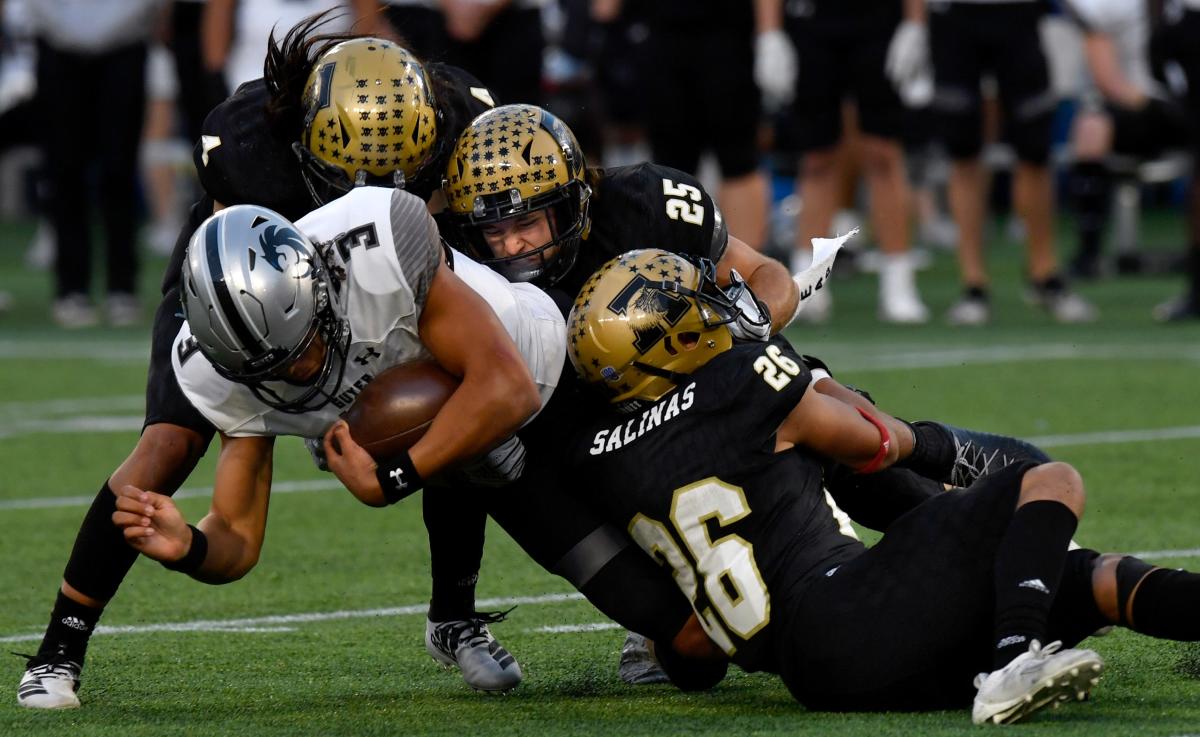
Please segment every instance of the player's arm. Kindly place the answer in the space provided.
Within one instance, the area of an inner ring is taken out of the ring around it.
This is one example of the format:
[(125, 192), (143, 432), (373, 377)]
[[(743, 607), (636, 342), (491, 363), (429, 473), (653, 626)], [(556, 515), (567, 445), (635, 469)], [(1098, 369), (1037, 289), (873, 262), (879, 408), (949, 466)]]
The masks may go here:
[(231, 437), (221, 434), (222, 444), (217, 463), (215, 484), (210, 511), (196, 526), (204, 538), (199, 540), (170, 497), (128, 485), (117, 491), (117, 510), (113, 515), (113, 523), (122, 530), (127, 542), (142, 553), (203, 582), (217, 584), (237, 580), (251, 570), (258, 561), (265, 533), (271, 478), (274, 437)]
[[(435, 272), (418, 326), (420, 339), (442, 367), (463, 380), (439, 411), (425, 435), (409, 449), (402, 465), (410, 464), (418, 477), (425, 479), (451, 466), (489, 451), (518, 429), (541, 405), (540, 396), (527, 365), (489, 305), (442, 262)], [(328, 431), (324, 440), (329, 467), (358, 500), (370, 506), (384, 506), (398, 499), (385, 494), (379, 476), (381, 469), (351, 437), (346, 422), (339, 420)], [(403, 488), (413, 491), (420, 487), (416, 482), (406, 482)]]
[(866, 409), (848, 404), (818, 391), (805, 391), (800, 401), (784, 420), (776, 435), (776, 452), (796, 446), (801, 446), (861, 472), (874, 472), (889, 466), (912, 452), (914, 435), (907, 425), (873, 407)]
[(1137, 110), (1141, 108), (1148, 102), (1148, 95), (1127, 77), (1122, 70), (1115, 43), (1107, 33), (1090, 31), (1084, 35), (1084, 51), (1089, 70), (1096, 85), (1105, 98), (1124, 108)]
[(435, 274), (418, 327), (421, 341), (445, 370), (462, 378), (461, 384), (438, 413), (427, 432), (409, 451), (414, 466), (423, 478), (489, 450), (514, 432), (541, 407), (540, 395), (527, 365), (507, 332), (488, 304), (443, 262)]
[(783, 264), (756, 251), (747, 244), (730, 235), (724, 252), (717, 264), (717, 279), (719, 284), (726, 287), (730, 282), (730, 271), (735, 269), (746, 282), (754, 293), (767, 307), (771, 316), (771, 333), (775, 333), (784, 327), (795, 312), (799, 301), (799, 293), (797, 285)]

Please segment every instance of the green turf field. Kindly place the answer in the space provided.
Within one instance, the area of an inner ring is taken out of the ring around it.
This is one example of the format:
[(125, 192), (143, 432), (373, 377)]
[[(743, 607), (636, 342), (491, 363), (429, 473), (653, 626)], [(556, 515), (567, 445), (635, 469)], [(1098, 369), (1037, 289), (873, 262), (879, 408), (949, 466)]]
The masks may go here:
[[(0, 677), (0, 735), (179, 735), (183, 734), (578, 735), (756, 734), (866, 735), (959, 734), (973, 729), (966, 711), (911, 715), (832, 715), (807, 713), (771, 675), (734, 673), (712, 693), (685, 696), (666, 686), (627, 687), (617, 679), (616, 664), (623, 637), (560, 581), (528, 562), (502, 532), (492, 527), (478, 593), (490, 609), (523, 602), (494, 632), (521, 661), (526, 681), (508, 697), (483, 697), (466, 688), (457, 674), (441, 671), (423, 651), (423, 603), (428, 595), (428, 562), (419, 504), (414, 500), (383, 510), (366, 509), (312, 468), (299, 442), (289, 439), (277, 450), (277, 493), (262, 562), (245, 580), (221, 587), (206, 586), (144, 560), (138, 562), (93, 637), (82, 687), (82, 711), (41, 714), (17, 708), (14, 692), (25, 662), (8, 656)], [(791, 331), (802, 350), (823, 356), (844, 380), (868, 388), (884, 408), (911, 419), (927, 417), (1034, 439), (1081, 470), (1088, 484), (1089, 510), (1076, 538), (1103, 550), (1146, 551), (1160, 564), (1200, 568), (1200, 325), (1160, 327), (1149, 318), (1151, 306), (1176, 292), (1180, 282), (1165, 277), (1112, 280), (1082, 288), (1104, 311), (1101, 323), (1085, 327), (1059, 326), (1020, 302), (1020, 249), (998, 239), (991, 255), (996, 286), (996, 321), (986, 330), (952, 330), (938, 323), (905, 329), (879, 326), (874, 319), (874, 277), (835, 280), (836, 318), (828, 327)], [(14, 292), (18, 305), (0, 321), (0, 503), (0, 643), (5, 651), (35, 651), (78, 524), (97, 487), (133, 445), (140, 425), (148, 327), (63, 334), (47, 321), (49, 278), (20, 266), (30, 225), (0, 225), (0, 288)], [(1045, 713), (1019, 731), (1046, 735), (1197, 735), (1200, 727), (1200, 649), (1118, 633), (1090, 644), (1107, 658), (1108, 669), (1091, 702)], [(921, 279), (924, 297), (939, 316), (956, 294), (951, 255), (939, 254)], [(213, 454), (189, 481), (181, 506), (193, 521), (204, 515)], [(1151, 246), (1163, 248), (1184, 242), (1180, 218), (1157, 213), (1147, 226)], [(144, 294), (150, 299), (163, 263), (146, 265)]]

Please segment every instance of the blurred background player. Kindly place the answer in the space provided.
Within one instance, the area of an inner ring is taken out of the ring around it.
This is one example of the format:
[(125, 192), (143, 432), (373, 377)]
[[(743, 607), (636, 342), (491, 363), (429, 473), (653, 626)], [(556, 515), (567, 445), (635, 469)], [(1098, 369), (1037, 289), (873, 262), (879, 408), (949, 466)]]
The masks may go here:
[(709, 152), (715, 157), (721, 175), (717, 198), (731, 233), (757, 251), (765, 246), (769, 194), (765, 172), (760, 168), (759, 136), (762, 102), (755, 80), (755, 9), (753, 0), (660, 0), (641, 4), (640, 10), (648, 33), (644, 60), (645, 114), (651, 161), (698, 176), (702, 154)]
[[(64, 328), (82, 328), (100, 321), (91, 296), (92, 264), (91, 214), (96, 209), (103, 224), (105, 244), (105, 308), (107, 320), (114, 325), (130, 325), (141, 316), (136, 291), (138, 269), (137, 240), (137, 155), (144, 117), (147, 44), (154, 30), (162, 0), (72, 0), (52, 3), (33, 2), (26, 6), (37, 33), (37, 106), (48, 191), (48, 210), (56, 241), (54, 321)], [(100, 110), (105, 123), (94, 130), (101, 137), (79, 135), (80, 110)], [(90, 175), (94, 164), (99, 172), (95, 181)]]
[[(845, 128), (843, 120), (844, 100), (853, 97), (859, 133), (856, 155), (867, 183), (873, 230), (883, 254), (880, 269), (878, 316), (887, 323), (922, 323), (929, 317), (917, 290), (910, 248), (910, 195), (900, 137), (904, 106), (887, 71), (888, 63), (899, 67), (898, 75), (911, 76), (921, 66), (924, 40), (920, 27), (907, 17), (900, 1), (856, 0), (816, 0), (784, 3), (780, 0), (759, 0), (764, 5), (774, 5), (759, 28), (779, 35), (780, 24), (787, 34), (776, 43), (793, 45), (798, 58), (794, 100), (784, 123), (798, 151), (803, 155), (798, 183), (802, 200), (792, 270), (797, 272), (811, 260), (811, 238), (829, 236), (835, 214), (842, 203), (847, 162), (839, 147)], [(799, 316), (806, 321), (822, 322), (830, 317), (832, 306), (828, 289)]]
[(1189, 141), (1192, 158), (1193, 177), (1190, 189), (1187, 220), (1189, 243), (1186, 259), (1186, 285), (1182, 294), (1157, 306), (1154, 312), (1156, 319), (1166, 322), (1194, 320), (1200, 318), (1200, 189), (1195, 180), (1195, 173), (1200, 156), (1200, 42), (1200, 2), (1196, 0), (1171, 0), (1161, 4), (1160, 12), (1153, 17), (1152, 27), (1154, 36), (1155, 56), (1162, 60), (1176, 62), (1187, 84), (1182, 101), (1189, 131)]
[[(1011, 143), (1018, 159), (1013, 176), (1013, 203), (1027, 234), (1028, 299), (1048, 310), (1057, 321), (1069, 323), (1089, 322), (1098, 317), (1095, 307), (1069, 289), (1060, 271), (1055, 251), (1053, 227), (1054, 200), (1049, 158), (1052, 119), (1057, 100), (1052, 88), (1038, 25), (1044, 10), (1039, 0), (928, 0), (928, 32), (935, 78), (934, 111), (938, 115), (941, 138), (952, 160), (949, 184), (950, 203), (959, 233), (958, 256), (964, 294), (945, 316), (954, 325), (980, 325), (990, 321), (989, 281), (984, 259), (984, 224), (986, 212), (986, 170), (981, 158), (983, 128), (981, 82), (985, 74), (995, 75), (1006, 141)], [(913, 0), (914, 19), (922, 17), (927, 0)]]
[(1165, 151), (1186, 146), (1189, 139), (1188, 122), (1183, 110), (1170, 98), (1168, 88), (1153, 75), (1150, 52), (1151, 17), (1149, 4), (1104, 0), (1067, 0), (1065, 7), (1081, 28), (1090, 85), (1073, 121), (1072, 140), (1073, 165), (1072, 179), (1079, 243), (1071, 264), (1071, 273), (1083, 278), (1095, 278), (1101, 274), (1102, 241), (1110, 204), (1113, 176), (1107, 159), (1114, 153), (1141, 160), (1158, 157)]

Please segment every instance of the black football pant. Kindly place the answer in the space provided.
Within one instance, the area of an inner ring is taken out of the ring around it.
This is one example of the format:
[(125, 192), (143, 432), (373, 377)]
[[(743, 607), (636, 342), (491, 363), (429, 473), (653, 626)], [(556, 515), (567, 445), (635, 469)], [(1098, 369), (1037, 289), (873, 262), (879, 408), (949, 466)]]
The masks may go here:
[(138, 148), (141, 136), (145, 104), (146, 45), (141, 42), (98, 54), (79, 54), (58, 49), (40, 38), (37, 45), (37, 101), (49, 196), (49, 216), (55, 231), (58, 251), (56, 260), (57, 296), (89, 292), (91, 276), (90, 212), (92, 203), (87, 178), (91, 164), (99, 164), (99, 177), (95, 188), (107, 246), (107, 291), (134, 293), (137, 270), (136, 230)]

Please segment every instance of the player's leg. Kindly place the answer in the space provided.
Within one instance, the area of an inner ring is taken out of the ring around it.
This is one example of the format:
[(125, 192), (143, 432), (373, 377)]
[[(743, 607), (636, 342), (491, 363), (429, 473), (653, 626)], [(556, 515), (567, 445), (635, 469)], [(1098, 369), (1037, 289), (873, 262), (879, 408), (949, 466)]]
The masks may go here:
[[(796, 239), (790, 267), (794, 273), (810, 266), (812, 256), (811, 238), (829, 237), (834, 215), (841, 202), (842, 169), (845, 164), (838, 145), (842, 138), (842, 106), (848, 83), (846, 71), (846, 33), (852, 26), (851, 18), (842, 17), (811, 17), (807, 14), (791, 15), (792, 4), (786, 4), (790, 15), (785, 18), (785, 27), (798, 53), (798, 68), (794, 108), (798, 112), (791, 119), (796, 129), (793, 133), (797, 151), (802, 155), (798, 184), (802, 205), (798, 217)], [(832, 313), (830, 293), (828, 288), (815, 292), (796, 319), (817, 323), (828, 321)]]
[(984, 261), (983, 226), (985, 209), (986, 173), (980, 158), (982, 147), (982, 100), (979, 86), (982, 73), (982, 63), (972, 16), (976, 9), (958, 4), (939, 4), (931, 6), (929, 20), (930, 46), (936, 89), (932, 107), (936, 118), (939, 137), (952, 160), (948, 186), (950, 210), (958, 229), (958, 259), (963, 295), (946, 315), (951, 324), (976, 325), (986, 323), (990, 318), (990, 304), (988, 294), (988, 277)]
[(518, 662), (492, 637), (488, 625), (502, 619), (503, 615), (475, 611), (475, 589), (483, 553), (486, 513), (481, 495), (494, 491), (457, 485), (437, 485), (424, 489), (422, 501), (423, 516), (429, 539), (432, 582), (432, 595), (427, 619), (425, 641), (427, 652), (438, 662), (448, 667), (458, 666), (468, 686), (483, 691), (506, 691), (516, 687), (521, 681), (522, 675)]
[(1077, 472), (1067, 464), (1053, 463), (1035, 467), (1023, 475), (1017, 507), (996, 552), (994, 580), (995, 592), (995, 623), (992, 642), (993, 670), (976, 678), (979, 690), (975, 698), (972, 716), (975, 723), (1009, 723), (1022, 719), (1045, 706), (1070, 699), (1082, 700), (1098, 680), (1103, 663), (1097, 654), (1089, 650), (1062, 649), (1062, 641), (1046, 643), (1052, 606), (1058, 594), (1068, 555), (1068, 546), (1084, 507), (1084, 486)]
[[(36, 655), (29, 661), (17, 698), (22, 705), (37, 708), (59, 708), (79, 706), (76, 692), (90, 637), (108, 601), (113, 597), (138, 554), (126, 544), (120, 532), (112, 525), (111, 517), (115, 509), (115, 490), (127, 484), (171, 495), (180, 487), (205, 451), (215, 430), (189, 403), (177, 384), (171, 362), (172, 343), (182, 323), (177, 289), (168, 289), (155, 315), (146, 396), (146, 425), (133, 451), (100, 488), (79, 529), (52, 611), (45, 635)], [(202, 213), (211, 210), (211, 203), (193, 208), (192, 220), (179, 237), (184, 246)]]
[(758, 141), (761, 104), (761, 95), (753, 78), (754, 52), (752, 35), (741, 33), (738, 24), (731, 24), (723, 28), (715, 28), (711, 35), (699, 38), (710, 58), (720, 60), (707, 77), (712, 89), (724, 90), (725, 104), (705, 106), (704, 120), (708, 130), (709, 146), (715, 155), (721, 171), (721, 181), (718, 191), (718, 202), (731, 234), (761, 252), (767, 237), (767, 222), (770, 197), (766, 173), (761, 168)]
[(1115, 124), (1113, 118), (1101, 109), (1089, 109), (1085, 107), (1077, 113), (1072, 123), (1072, 152), (1075, 160), (1071, 173), (1071, 192), (1074, 203), (1079, 244), (1071, 263), (1071, 271), (1076, 277), (1091, 278), (1099, 276), (1103, 234), (1107, 220), (1111, 188), (1111, 175), (1104, 161), (1112, 149)]
[(110, 322), (116, 325), (131, 324), (140, 311), (136, 295), (136, 285), (139, 263), (137, 248), (137, 163), (146, 103), (145, 80), (147, 48), (145, 43), (138, 43), (105, 53), (98, 87), (108, 109), (109, 123), (100, 131), (100, 211), (105, 230), (107, 302), (106, 308)]
[(669, 572), (640, 550), (624, 532), (604, 522), (602, 515), (571, 494), (572, 480), (560, 474), (557, 466), (531, 460), (523, 478), (513, 485), (497, 490), (489, 498), (489, 513), (514, 540), (543, 568), (565, 579), (604, 615), (631, 631), (639, 633), (655, 642), (670, 643), (691, 614), (691, 606), (676, 586)]
[(1050, 84), (1048, 65), (1042, 46), (1039, 28), (1042, 12), (1035, 3), (1025, 7), (1009, 7), (991, 14), (998, 20), (991, 24), (993, 48), (999, 50), (995, 57), (995, 69), (1005, 129), (1018, 158), (1013, 180), (1013, 203), (1027, 230), (1027, 265), (1031, 301), (1047, 309), (1057, 321), (1067, 323), (1090, 322), (1098, 316), (1095, 307), (1069, 289), (1059, 269), (1054, 232), (1054, 190), (1052, 173), (1048, 163), (1053, 121), (1057, 98)]
[(919, 323), (927, 321), (928, 312), (917, 291), (913, 263), (910, 256), (911, 238), (909, 217), (911, 197), (901, 141), (903, 106), (894, 86), (885, 73), (886, 54), (900, 19), (898, 5), (895, 13), (860, 19), (860, 36), (853, 55), (853, 81), (861, 135), (861, 159), (870, 197), (870, 209), (873, 229), (883, 256), (880, 273), (878, 314), (884, 322)]

